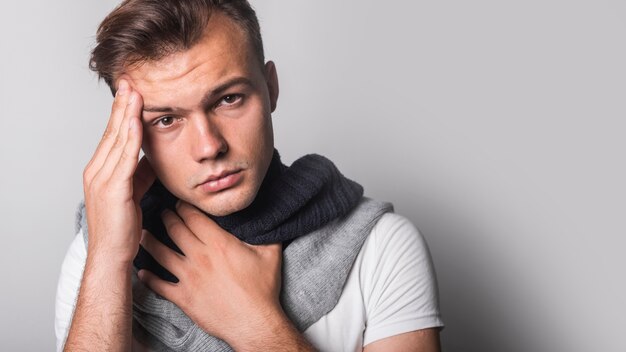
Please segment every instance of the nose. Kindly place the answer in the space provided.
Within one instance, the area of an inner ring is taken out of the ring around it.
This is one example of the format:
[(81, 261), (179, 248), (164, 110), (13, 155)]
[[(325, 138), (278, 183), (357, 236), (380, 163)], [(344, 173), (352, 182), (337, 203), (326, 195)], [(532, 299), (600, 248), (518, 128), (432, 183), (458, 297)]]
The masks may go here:
[(205, 116), (199, 116), (192, 118), (191, 129), (192, 135), (190, 139), (193, 157), (196, 161), (201, 162), (207, 160), (212, 160), (218, 158), (228, 150), (228, 146), (219, 126), (218, 124), (213, 123)]

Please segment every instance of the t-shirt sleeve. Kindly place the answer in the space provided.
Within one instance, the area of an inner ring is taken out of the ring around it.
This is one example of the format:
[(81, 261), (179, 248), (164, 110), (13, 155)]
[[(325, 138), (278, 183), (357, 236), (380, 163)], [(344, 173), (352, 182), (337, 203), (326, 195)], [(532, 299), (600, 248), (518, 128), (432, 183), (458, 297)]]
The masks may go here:
[(76, 303), (85, 264), (86, 260), (86, 250), (82, 232), (80, 230), (69, 247), (63, 262), (57, 288), (55, 307), (55, 324), (56, 346), (56, 351), (62, 351), (67, 337)]
[(368, 241), (366, 267), (360, 272), (366, 315), (366, 324), (363, 343), (364, 346), (373, 341), (403, 333), (433, 327), (444, 327), (440, 316), (436, 278), (430, 254), (426, 242), (414, 225), (401, 215), (390, 213), (384, 215), (378, 222), (370, 235), (373, 241)]

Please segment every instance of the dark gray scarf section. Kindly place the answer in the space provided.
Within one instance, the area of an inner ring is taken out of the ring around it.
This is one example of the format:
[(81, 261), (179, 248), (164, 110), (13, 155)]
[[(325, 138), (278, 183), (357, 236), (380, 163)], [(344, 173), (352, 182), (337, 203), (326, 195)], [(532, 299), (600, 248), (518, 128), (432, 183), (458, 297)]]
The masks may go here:
[[(361, 196), (362, 188), (339, 173), (331, 162), (321, 156), (309, 156), (299, 159), (289, 168), (281, 164), (276, 152), (257, 198), (252, 206), (225, 219), (214, 218), (220, 225), (246, 242), (255, 244), (281, 242), (290, 244), (283, 251), (282, 283), (280, 300), (282, 307), (295, 326), (302, 332), (333, 309), (338, 301), (350, 270), (365, 240), (380, 217), (385, 213), (393, 210), (391, 204), (372, 200)], [(157, 295), (145, 286), (133, 274), (133, 334), (140, 341), (155, 351), (233, 351), (224, 341), (209, 335), (196, 325), (174, 304)], [(83, 231), (85, 245), (89, 241), (84, 207), (80, 207), (77, 224)], [(235, 229), (255, 229), (256, 236), (243, 235)], [(260, 232), (258, 224), (266, 227)], [(160, 199), (168, 207), (167, 200)], [(265, 194), (276, 196), (264, 198)]]
[[(332, 162), (323, 156), (310, 154), (298, 159), (289, 167), (281, 163), (278, 151), (274, 150), (273, 156), (260, 188), (254, 200), (248, 207), (232, 214), (219, 217), (207, 214), (212, 219), (221, 227), (241, 240), (254, 245), (261, 244), (282, 243), (285, 249), (292, 240), (317, 229), (337, 218), (344, 216), (357, 205), (363, 194), (363, 186), (343, 176)], [(168, 247), (183, 254), (170, 238), (161, 220), (161, 213), (166, 208), (175, 211), (175, 205), (178, 199), (158, 181), (148, 190), (141, 202), (143, 217), (143, 228), (147, 230)], [(148, 269), (166, 281), (177, 282), (177, 278), (155, 261), (149, 253), (141, 247), (133, 263), (137, 269)]]

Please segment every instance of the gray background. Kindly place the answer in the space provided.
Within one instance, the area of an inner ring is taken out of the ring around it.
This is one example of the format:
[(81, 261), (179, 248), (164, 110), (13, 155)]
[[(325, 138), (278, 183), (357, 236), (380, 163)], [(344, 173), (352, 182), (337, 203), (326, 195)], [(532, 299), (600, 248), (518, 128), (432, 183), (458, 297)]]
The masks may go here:
[[(347, 176), (361, 181), (369, 195), (395, 202), (397, 211), (415, 222), (429, 242), (439, 279), (442, 312), (447, 326), (441, 336), (446, 351), (626, 351), (625, 257), (626, 169), (625, 165), (626, 3), (622, 1), (578, 0), (478, 1), (259, 1), (254, 1), (262, 24), (268, 57), (276, 61), (282, 89), (275, 117), (277, 145), (287, 163), (310, 151), (330, 156)], [(87, 70), (87, 59), (97, 25), (117, 1), (37, 1), (2, 3), (0, 15), (0, 196), (3, 247), (0, 261), (2, 283), (0, 348), (7, 351), (51, 351), (54, 345), (53, 322), (56, 284), (62, 259), (73, 236), (75, 207), (82, 196), (81, 176), (106, 123), (111, 99), (108, 89)]]

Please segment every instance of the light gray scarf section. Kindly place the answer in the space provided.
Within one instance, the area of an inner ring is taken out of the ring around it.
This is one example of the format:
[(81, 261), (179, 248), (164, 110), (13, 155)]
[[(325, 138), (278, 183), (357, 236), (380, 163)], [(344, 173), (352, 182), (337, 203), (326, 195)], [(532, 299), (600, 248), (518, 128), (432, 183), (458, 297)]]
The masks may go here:
[[(359, 204), (348, 214), (344, 217), (333, 221), (319, 229), (296, 239), (283, 251), (282, 282), (280, 301), (284, 311), (301, 333), (333, 309), (338, 301), (351, 268), (365, 240), (380, 217), (394, 208), (391, 204), (363, 197)], [(173, 303), (157, 295), (137, 279), (136, 272), (132, 276), (133, 288), (133, 335), (140, 341), (154, 351), (232, 351), (231, 347), (223, 341), (206, 333), (189, 318)], [(85, 245), (88, 241), (85, 210), (81, 204), (77, 218), (77, 227), (83, 230)]]

